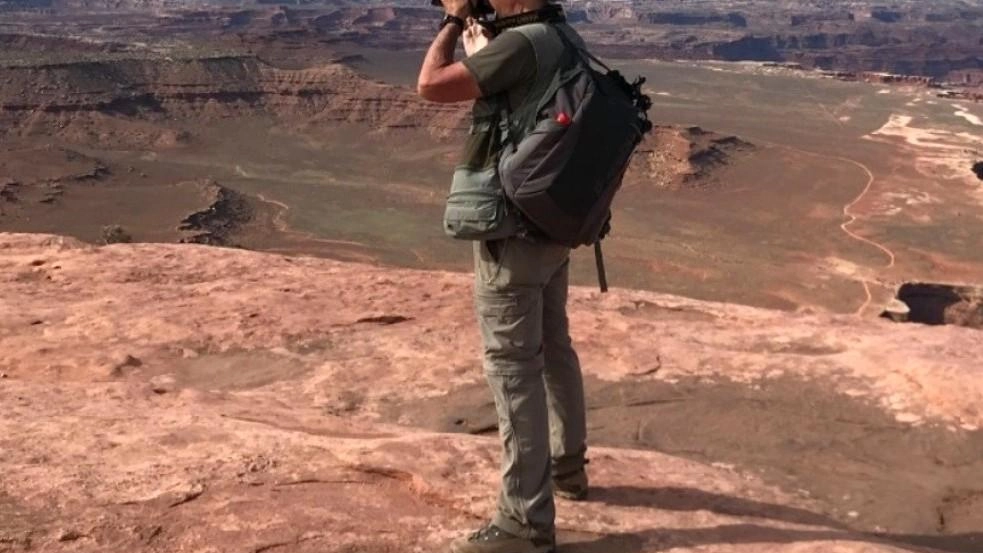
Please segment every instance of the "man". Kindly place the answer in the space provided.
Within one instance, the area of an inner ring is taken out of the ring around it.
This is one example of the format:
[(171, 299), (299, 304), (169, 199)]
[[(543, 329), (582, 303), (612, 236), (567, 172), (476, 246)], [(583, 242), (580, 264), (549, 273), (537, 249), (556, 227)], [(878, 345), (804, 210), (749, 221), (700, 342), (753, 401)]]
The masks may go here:
[[(555, 550), (554, 493), (573, 499), (583, 499), (587, 494), (585, 405), (580, 365), (568, 333), (567, 307), (569, 248), (532, 237), (534, 231), (500, 240), (475, 243), (475, 301), (484, 348), (484, 370), (495, 400), (503, 446), (502, 479), (497, 511), (489, 524), (451, 545), (452, 553), (547, 553)], [(529, 37), (513, 29), (491, 38), (469, 19), (473, 12), (468, 0), (443, 0), (447, 15), (423, 63), (417, 89), (423, 98), (438, 102), (475, 101), (474, 113), (476, 122), (467, 141), (463, 163), (476, 167), (492, 167), (502, 146), (498, 119), (504, 106), (512, 111), (537, 98), (527, 98), (535, 83), (552, 76), (563, 53), (562, 43), (553, 28), (538, 28), (543, 40), (553, 40), (560, 52), (554, 60), (537, 59), (537, 50)], [(544, 8), (546, 0), (489, 0), (498, 20)], [(454, 62), (454, 50), (463, 33), (468, 57), (461, 62)], [(575, 44), (583, 44), (574, 31), (564, 24), (557, 24)]]

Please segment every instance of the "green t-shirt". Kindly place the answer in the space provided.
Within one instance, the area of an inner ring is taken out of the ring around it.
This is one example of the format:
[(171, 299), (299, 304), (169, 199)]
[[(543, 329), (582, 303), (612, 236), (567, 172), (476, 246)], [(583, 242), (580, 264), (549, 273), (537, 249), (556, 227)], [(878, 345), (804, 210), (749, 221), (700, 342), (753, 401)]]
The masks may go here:
[(492, 39), (487, 46), (473, 55), (465, 59), (463, 63), (475, 77), (484, 99), (505, 92), (509, 100), (510, 106), (514, 108), (520, 105), (534, 83), (537, 72), (536, 57), (534, 47), (527, 37), (521, 33), (507, 31)]
[(476, 101), (473, 110), (473, 125), (462, 155), (461, 164), (475, 168), (485, 168), (494, 164), (497, 152), (501, 148), (498, 124), (503, 109), (521, 105), (535, 82), (537, 74), (537, 65), (534, 47), (527, 37), (520, 33), (506, 31), (491, 40), (487, 46), (462, 62), (474, 76), (482, 93), (482, 97)]

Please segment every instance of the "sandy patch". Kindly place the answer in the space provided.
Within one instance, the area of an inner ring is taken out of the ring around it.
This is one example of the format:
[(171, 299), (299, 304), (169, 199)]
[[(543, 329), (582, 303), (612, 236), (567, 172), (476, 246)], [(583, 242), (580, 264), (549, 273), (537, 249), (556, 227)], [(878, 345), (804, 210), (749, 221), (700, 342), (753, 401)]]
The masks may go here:
[(983, 126), (983, 121), (980, 117), (969, 112), (965, 106), (957, 106), (957, 111), (953, 114), (958, 117), (963, 118), (971, 124), (977, 126)]
[(870, 268), (859, 265), (851, 261), (833, 256), (829, 256), (824, 259), (819, 261), (818, 267), (822, 273), (839, 275), (849, 278), (870, 278), (875, 276), (872, 272)]
[(902, 203), (907, 206), (936, 205), (940, 205), (944, 203), (942, 199), (927, 192), (923, 191), (913, 191), (908, 193), (894, 192), (883, 193), (882, 198), (886, 200), (895, 200)]
[(914, 152), (914, 158), (916, 169), (927, 178), (934, 180), (942, 179), (957, 180), (976, 186), (977, 179), (970, 170), (976, 158), (975, 152), (983, 148), (983, 137), (970, 133), (962, 132), (958, 133), (943, 129), (915, 126), (913, 116), (893, 114), (885, 125), (864, 138), (871, 140), (901, 142)]

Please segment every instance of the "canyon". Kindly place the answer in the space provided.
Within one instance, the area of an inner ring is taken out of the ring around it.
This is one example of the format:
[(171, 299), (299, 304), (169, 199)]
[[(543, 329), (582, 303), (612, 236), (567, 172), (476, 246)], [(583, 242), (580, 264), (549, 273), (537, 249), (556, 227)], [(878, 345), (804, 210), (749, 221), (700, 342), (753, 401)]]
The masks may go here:
[[(599, 3), (580, 1), (564, 3), (568, 15), (598, 52), (609, 57), (634, 58), (744, 60), (792, 62), (827, 70), (918, 75), (973, 87), (983, 84), (983, 59), (980, 54), (983, 8), (955, 0), (927, 4), (913, 0), (897, 1), (888, 9), (878, 2), (790, 2), (777, 11), (768, 0), (729, 2), (641, 1)], [(65, 36), (97, 36), (104, 50), (127, 50), (125, 34), (138, 32), (154, 40), (195, 39), (226, 48), (244, 48), (303, 64), (302, 58), (293, 56), (300, 44), (318, 43), (322, 47), (347, 42), (392, 49), (424, 48), (437, 16), (434, 9), (417, 3), (377, 5), (354, 2), (303, 2), (269, 0), (233, 7), (218, 1), (203, 1), (191, 4), (156, 0), (103, 2), (63, 0), (7, 1), (0, 5), (0, 44), (29, 43), (37, 33), (65, 40)], [(117, 24), (109, 33), (91, 13), (113, 13)]]
[[(0, 552), (442, 552), (451, 539), (477, 527), (493, 508), (498, 466), (497, 420), (483, 379), (470, 288), (470, 245), (445, 238), (439, 225), (451, 173), (470, 123), (467, 105), (424, 103), (413, 90), (417, 69), (441, 12), (422, 3), (372, 3), (341, 0), (0, 0), (0, 543)], [(558, 501), (559, 552), (974, 553), (983, 550), (983, 390), (979, 364), (983, 321), (983, 108), (983, 9), (973, 2), (692, 0), (575, 1), (562, 4), (593, 50), (627, 76), (646, 75), (654, 129), (639, 146), (615, 204), (612, 233), (604, 242), (611, 291), (598, 293), (590, 250), (575, 249), (571, 262), (570, 326), (585, 370), (592, 486), (589, 502)]]

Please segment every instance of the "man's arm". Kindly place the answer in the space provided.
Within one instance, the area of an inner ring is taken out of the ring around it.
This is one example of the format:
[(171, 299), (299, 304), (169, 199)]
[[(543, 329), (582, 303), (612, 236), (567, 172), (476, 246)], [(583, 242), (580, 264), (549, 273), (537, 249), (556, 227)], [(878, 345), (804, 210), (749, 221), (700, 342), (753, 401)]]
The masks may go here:
[[(461, 62), (454, 62), (454, 53), (459, 39), (463, 31), (458, 24), (452, 23), (445, 26), (439, 33), (430, 47), (422, 65), (418, 80), (417, 88), (419, 95), (425, 99), (436, 102), (447, 103), (476, 99), (482, 96), (478, 83), (472, 73)], [(465, 2), (452, 8), (448, 5), (448, 12), (466, 20), (469, 10), (468, 6)]]

